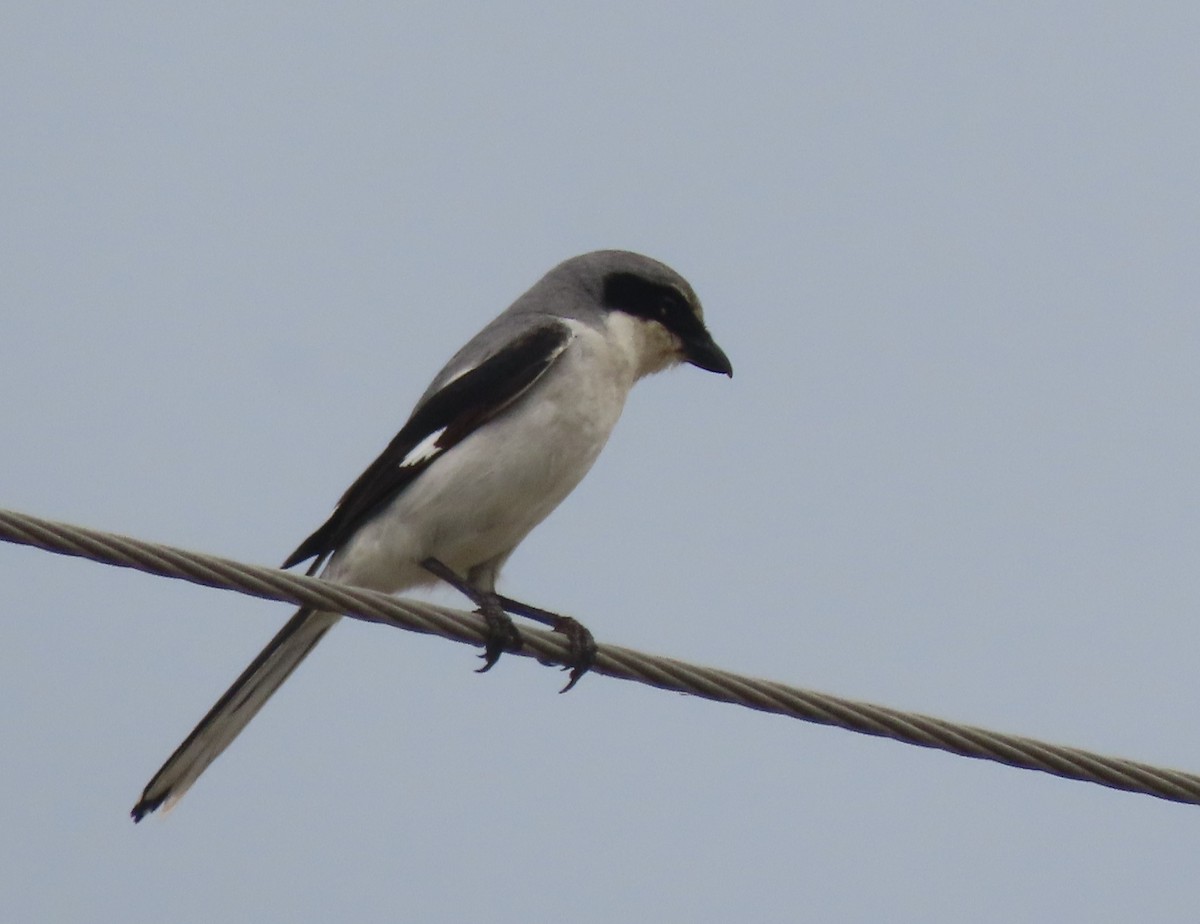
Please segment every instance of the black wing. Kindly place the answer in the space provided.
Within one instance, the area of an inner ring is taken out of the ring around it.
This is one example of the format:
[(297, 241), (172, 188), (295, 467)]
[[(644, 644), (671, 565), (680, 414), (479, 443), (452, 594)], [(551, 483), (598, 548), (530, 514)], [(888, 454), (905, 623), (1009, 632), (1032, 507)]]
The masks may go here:
[(472, 369), (454, 379), (419, 405), (394, 439), (343, 495), (332, 515), (290, 555), (283, 565), (285, 569), (316, 556), (319, 562), (348, 539), (366, 521), (381, 510), (436, 459), (518, 399), (548, 369), (565, 348), (572, 335), (567, 325), (556, 322), (532, 328)]

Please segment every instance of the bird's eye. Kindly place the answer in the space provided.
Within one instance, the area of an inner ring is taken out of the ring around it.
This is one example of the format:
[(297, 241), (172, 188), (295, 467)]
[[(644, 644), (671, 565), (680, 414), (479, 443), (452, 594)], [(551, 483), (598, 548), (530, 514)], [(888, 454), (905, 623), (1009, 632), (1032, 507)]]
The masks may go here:
[(677, 291), (673, 289), (665, 290), (656, 302), (656, 316), (660, 318), (675, 316), (688, 311), (686, 299)]
[(651, 319), (667, 325), (690, 314), (691, 310), (688, 298), (673, 286), (653, 282), (629, 273), (614, 273), (605, 278), (602, 300), (605, 306), (647, 319)]

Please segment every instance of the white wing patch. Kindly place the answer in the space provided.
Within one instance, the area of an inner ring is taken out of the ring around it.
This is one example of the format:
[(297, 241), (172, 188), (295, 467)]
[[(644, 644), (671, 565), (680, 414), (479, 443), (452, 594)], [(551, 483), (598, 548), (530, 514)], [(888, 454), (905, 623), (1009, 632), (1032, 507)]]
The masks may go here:
[[(443, 426), (425, 437), (405, 455), (397, 467), (403, 469), (420, 465), (436, 458), (446, 451), (446, 447), (438, 445), (439, 440), (445, 433), (449, 426)], [(564, 324), (570, 331), (570, 336), (564, 339), (562, 343), (555, 347), (545, 361), (545, 367), (533, 382), (510, 400), (516, 400), (542, 376), (582, 331), (591, 330), (587, 326), (572, 319), (560, 319), (560, 323)], [(478, 366), (474, 365), (459, 370), (443, 381), (437, 383), (437, 391), (440, 392), (452, 383)]]
[(442, 450), (437, 444), (438, 439), (445, 433), (447, 427), (443, 427), (430, 434), (408, 452), (398, 466), (404, 468), (417, 465), (439, 455)]

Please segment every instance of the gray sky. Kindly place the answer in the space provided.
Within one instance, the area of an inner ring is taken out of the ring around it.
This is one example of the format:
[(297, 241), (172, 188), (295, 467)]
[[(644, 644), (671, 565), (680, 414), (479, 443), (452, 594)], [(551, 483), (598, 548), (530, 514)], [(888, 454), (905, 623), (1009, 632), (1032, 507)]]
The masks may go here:
[[(202, 10), (116, 3), (60, 8), (11, 3), (0, 17), (0, 279), (5, 323), (0, 343), (0, 505), (270, 565), (293, 549), (393, 434), (434, 372), (458, 345), (559, 259), (597, 247), (635, 248), (667, 261), (691, 280), (737, 373), (732, 382), (688, 368), (642, 383), (594, 473), (510, 562), (504, 591), (582, 618), (599, 638), (866, 700), (1199, 771), (1200, 529), (1200, 192), (1200, 19), (1193, 4), (612, 4), (589, 12), (560, 5), (276, 5)], [(561, 675), (515, 658), (480, 678), (470, 649), (378, 627), (343, 624), (167, 819), (132, 825), (127, 814), (146, 780), (288, 614), (286, 607), (0, 544), (0, 894), (17, 921), (638, 920), (1188, 920), (1200, 902), (1200, 815), (1193, 809), (594, 678), (560, 698)]]

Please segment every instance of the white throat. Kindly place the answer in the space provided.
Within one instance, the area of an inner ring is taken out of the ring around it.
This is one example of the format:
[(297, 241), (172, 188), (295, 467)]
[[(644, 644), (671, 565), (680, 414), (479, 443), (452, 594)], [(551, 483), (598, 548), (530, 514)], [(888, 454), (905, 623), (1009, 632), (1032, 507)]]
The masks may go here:
[(676, 364), (681, 360), (679, 340), (659, 323), (639, 318), (620, 311), (613, 311), (606, 314), (605, 323), (606, 336), (613, 348), (620, 353), (635, 380), (660, 371)]

